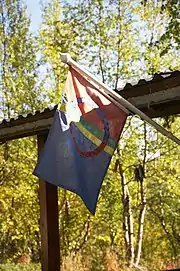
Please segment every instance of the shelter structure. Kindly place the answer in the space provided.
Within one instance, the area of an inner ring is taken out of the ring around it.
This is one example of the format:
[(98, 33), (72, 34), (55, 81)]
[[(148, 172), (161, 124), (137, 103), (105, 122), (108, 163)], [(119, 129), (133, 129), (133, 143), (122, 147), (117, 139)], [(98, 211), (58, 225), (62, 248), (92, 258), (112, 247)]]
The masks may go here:
[[(114, 90), (142, 111), (147, 115), (152, 118), (170, 116), (168, 115), (180, 114), (180, 71), (171, 72), (155, 74), (153, 78), (149, 81), (141, 80), (135, 85), (128, 84), (121, 90)], [(42, 271), (60, 271), (60, 254), (59, 231), (58, 198), (57, 187), (49, 183), (39, 180), (40, 213), (41, 250)], [(3, 120), (0, 124), (0, 143), (4, 143), (10, 140), (32, 136), (37, 136), (38, 154), (40, 154), (46, 140), (57, 106), (51, 108), (47, 108), (42, 111), (37, 111), (24, 116), (21, 115), (16, 118), (13, 118), (9, 120)]]

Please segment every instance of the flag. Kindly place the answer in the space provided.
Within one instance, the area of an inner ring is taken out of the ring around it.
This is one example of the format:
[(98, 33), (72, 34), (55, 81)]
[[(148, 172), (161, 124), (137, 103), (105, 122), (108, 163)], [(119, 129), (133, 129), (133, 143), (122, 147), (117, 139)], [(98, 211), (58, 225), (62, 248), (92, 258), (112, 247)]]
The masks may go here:
[(95, 214), (97, 202), (101, 186), (111, 160), (113, 154), (118, 142), (125, 122), (128, 115), (116, 105), (109, 100), (94, 86), (84, 77), (70, 66), (64, 92), (62, 96), (61, 102), (55, 113), (52, 125), (44, 147), (34, 171), (34, 175), (46, 181), (78, 194), (82, 199), (91, 213)]

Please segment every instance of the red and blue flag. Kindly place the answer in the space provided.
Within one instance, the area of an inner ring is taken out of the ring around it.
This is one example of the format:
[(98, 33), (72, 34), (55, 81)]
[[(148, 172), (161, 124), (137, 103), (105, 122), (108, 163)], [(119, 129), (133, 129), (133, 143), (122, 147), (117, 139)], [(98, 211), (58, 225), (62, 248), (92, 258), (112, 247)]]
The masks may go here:
[(124, 111), (105, 97), (101, 92), (76, 70), (70, 66), (61, 103), (55, 113), (52, 126), (49, 133), (48, 137), (35, 169), (34, 174), (40, 178), (55, 185), (62, 187), (75, 193), (80, 196), (91, 213), (95, 213), (98, 198), (101, 186), (115, 149), (118, 143), (127, 115)]

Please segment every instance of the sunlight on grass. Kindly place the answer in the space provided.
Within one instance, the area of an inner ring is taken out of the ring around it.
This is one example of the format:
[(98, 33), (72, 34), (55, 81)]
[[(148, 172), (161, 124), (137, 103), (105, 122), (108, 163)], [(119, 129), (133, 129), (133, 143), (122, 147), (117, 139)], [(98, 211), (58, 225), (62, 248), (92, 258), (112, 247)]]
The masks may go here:
[(41, 270), (40, 265), (41, 264), (31, 264), (27, 265), (19, 264), (7, 264), (3, 265), (0, 265), (0, 271), (39, 271)]

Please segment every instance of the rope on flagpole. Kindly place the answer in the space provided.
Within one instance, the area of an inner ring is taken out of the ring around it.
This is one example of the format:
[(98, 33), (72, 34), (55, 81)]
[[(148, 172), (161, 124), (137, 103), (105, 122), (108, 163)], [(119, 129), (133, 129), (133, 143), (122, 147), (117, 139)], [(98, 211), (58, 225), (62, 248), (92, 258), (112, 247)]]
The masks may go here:
[(136, 107), (129, 102), (125, 99), (119, 94), (118, 94), (112, 90), (93, 75), (89, 72), (85, 70), (77, 63), (71, 58), (70, 54), (65, 53), (61, 53), (60, 55), (61, 61), (71, 66), (83, 75), (89, 80), (96, 84), (97, 85), (100, 92), (104, 94), (107, 94), (106, 97), (108, 96), (109, 99), (119, 107), (125, 111), (126, 113), (130, 113), (128, 111), (132, 112), (140, 116), (142, 120), (146, 121), (148, 123), (163, 135), (170, 139), (179, 145), (180, 145), (180, 139), (179, 139), (170, 132), (165, 129), (153, 120), (150, 118)]

